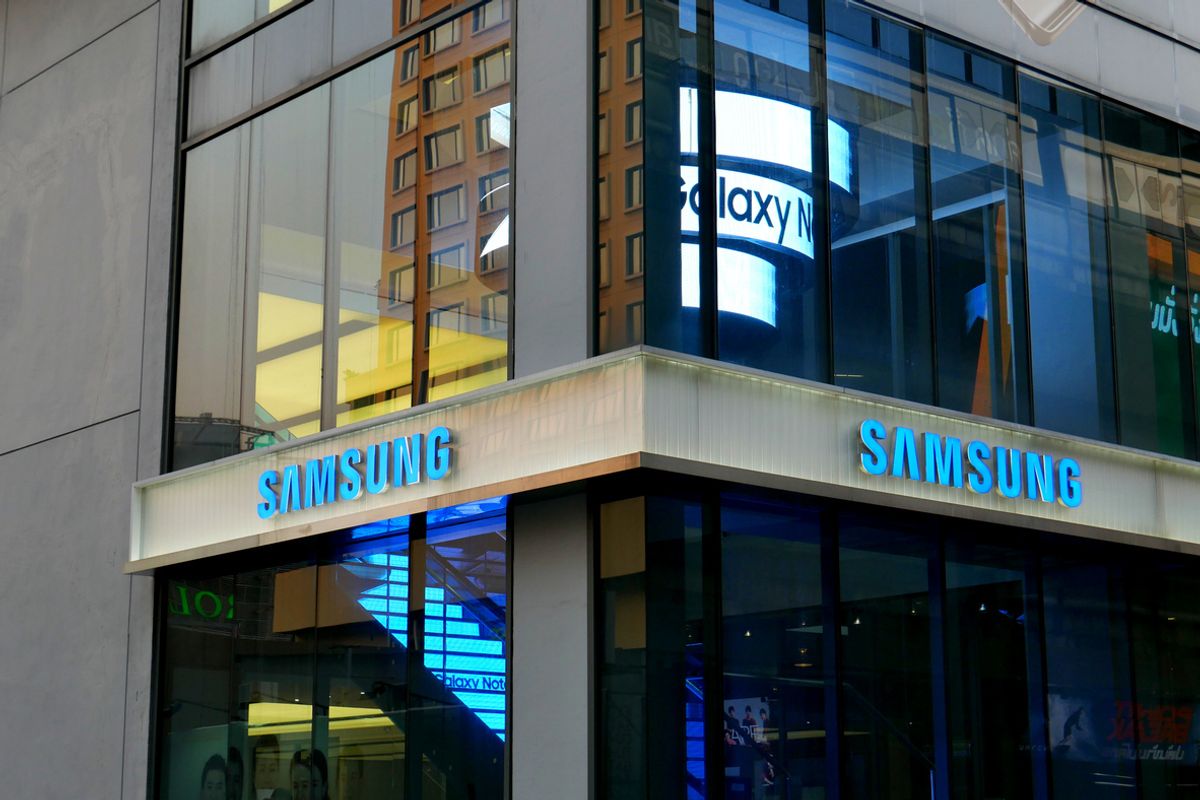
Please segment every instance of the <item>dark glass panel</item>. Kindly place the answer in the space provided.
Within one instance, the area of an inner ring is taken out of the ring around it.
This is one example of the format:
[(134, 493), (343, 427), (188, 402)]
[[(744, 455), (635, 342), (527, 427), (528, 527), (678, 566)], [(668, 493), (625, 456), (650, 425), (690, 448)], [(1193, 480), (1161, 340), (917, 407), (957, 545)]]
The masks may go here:
[(223, 800), (290, 796), (289, 764), (294, 752), (311, 747), (313, 703), (312, 688), (316, 567), (300, 563), (219, 576), (183, 572), (163, 581), (165, 624), (162, 647), (159, 797), (189, 800), (198, 796)]
[(1033, 393), (1033, 423), (1044, 428), (1110, 441), (1116, 437), (1114, 401), (1112, 335), (1109, 300), (1104, 180), (1100, 149), (1100, 111), (1098, 99), (1021, 73), (1020, 90), (1028, 281), (1031, 373)]
[[(1032, 592), (1027, 577), (1027, 555), (1019, 550), (976, 543), (964, 537), (951, 538), (947, 544), (945, 618), (947, 662), (952, 666), (946, 672), (952, 746), (951, 779), (955, 798), (986, 800), (1010, 800), (1035, 796), (1030, 708), (1029, 659), (1037, 657), (1039, 643), (1026, 600)], [(1041, 703), (1040, 686), (1034, 694)]]
[(704, 652), (700, 505), (673, 498), (649, 497), (606, 503), (600, 509), (600, 577), (602, 641), (600, 660), (600, 795), (606, 798), (706, 797), (706, 772), (704, 755), (706, 735), (704, 709)]
[(938, 400), (940, 406), (1006, 420), (1029, 421), (1023, 243), (1020, 195), (1020, 161), (1014, 68), (1009, 64), (931, 36), (927, 38), (929, 129), (933, 216), (932, 243), (935, 291)]
[(1104, 108), (1106, 167), (1109, 184), (1109, 235), (1112, 276), (1120, 437), (1123, 444), (1179, 456), (1194, 456), (1195, 443), (1186, 265), (1183, 240), (1182, 201), (1179, 148), (1175, 126), (1107, 103)]
[(1142, 796), (1172, 800), (1195, 797), (1200, 789), (1200, 610), (1196, 607), (1200, 591), (1200, 573), (1193, 563), (1174, 561), (1132, 571), (1129, 581), (1135, 697), (1114, 709), (1110, 740), (1117, 742), (1127, 763), (1136, 759)]
[[(825, 281), (823, 212), (813, 191), (814, 114), (819, 112), (813, 63), (819, 64), (817, 53), (810, 50), (810, 35), (802, 3), (774, 11), (738, 0), (719, 0), (715, 4), (716, 209), (718, 354), (722, 360), (822, 380), (827, 376), (827, 315)], [(688, 198), (683, 210), (683, 250), (685, 305), (699, 305), (700, 262), (698, 169), (695, 160), (685, 157), (682, 176)], [(681, 102), (694, 107), (697, 99), (686, 90)], [(695, 131), (688, 131), (687, 140), (699, 139)]]
[(721, 508), (723, 644), (724, 773), (726, 798), (797, 797), (820, 795), (826, 791), (825, 743), (830, 726), (825, 717), (824, 628), (828, 623), (822, 605), (820, 526), (818, 510), (786, 502), (765, 501), (738, 495), (724, 495)]
[(1057, 800), (1081, 798), (1136, 798), (1137, 765), (1127, 757), (1123, 744), (1112, 737), (1117, 711), (1132, 700), (1124, 579), (1113, 552), (1107, 557), (1102, 551), (1091, 558), (1074, 555), (1052, 555), (1043, 559), (1042, 570), (1046, 704), (1053, 796)]
[(921, 33), (848, 4), (832, 0), (826, 4), (827, 24), (830, 199), (831, 209), (834, 382), (839, 385), (924, 402), (933, 402), (933, 389), (927, 213), (926, 117)]
[(843, 719), (843, 798), (930, 798), (934, 782), (934, 758), (933, 679), (931, 641), (930, 573), (935, 542), (927, 536), (899, 525), (846, 513), (840, 517), (840, 571)]

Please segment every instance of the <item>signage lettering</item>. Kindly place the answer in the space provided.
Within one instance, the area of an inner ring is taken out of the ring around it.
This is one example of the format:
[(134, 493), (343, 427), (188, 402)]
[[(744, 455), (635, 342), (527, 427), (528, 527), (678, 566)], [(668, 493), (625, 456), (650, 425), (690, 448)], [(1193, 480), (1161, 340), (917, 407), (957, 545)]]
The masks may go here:
[[(805, 193), (780, 181), (725, 169), (717, 169), (717, 231), (720, 239), (732, 238), (755, 241), (777, 249), (781, 248), (811, 258), (813, 254), (813, 200)], [(680, 180), (681, 226), (684, 233), (698, 233), (700, 200), (699, 172), (697, 167), (682, 166)]]
[(925, 431), (919, 435), (910, 428), (896, 426), (889, 437), (887, 426), (876, 420), (868, 419), (861, 423), (859, 433), (861, 446), (860, 467), (867, 474), (877, 476), (884, 475), (959, 489), (965, 488), (974, 494), (987, 494), (993, 491), (1008, 499), (1022, 498), (1047, 503), (1057, 502), (1068, 508), (1077, 508), (1082, 501), (1081, 467), (1073, 458), (1056, 459), (1051, 455), (991, 445), (977, 439), (964, 443), (958, 438)]
[(309, 460), (304, 464), (288, 465), (281, 470), (265, 470), (258, 478), (258, 491), (263, 501), (256, 506), (259, 517), (264, 519), (298, 510), (320, 506), (337, 501), (352, 501), (366, 493), (380, 494), (390, 486), (397, 488), (420, 483), (424, 479), (435, 481), (444, 478), (450, 472), (452, 455), (452, 435), (446, 427), (438, 426), (425, 435), (417, 434), (371, 445), (365, 449), (349, 448), (342, 453)]

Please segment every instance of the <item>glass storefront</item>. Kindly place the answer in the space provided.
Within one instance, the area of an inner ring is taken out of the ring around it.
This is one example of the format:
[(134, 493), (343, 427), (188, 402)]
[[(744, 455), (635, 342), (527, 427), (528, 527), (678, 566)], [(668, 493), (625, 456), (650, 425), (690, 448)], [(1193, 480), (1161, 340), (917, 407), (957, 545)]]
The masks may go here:
[[(181, 468), (433, 401), (506, 380), (509, 374), (511, 120), (511, 0), (422, 8), (419, 3), (360, 3), (388, 11), (383, 30), (397, 32), (395, 48), (223, 132), (187, 146), (184, 153), (172, 468)], [(214, 85), (201, 75), (206, 60), (191, 68), (192, 98), (238, 94), (237, 83), (268, 67), (288, 72), (269, 51), (242, 75)], [(303, 21), (320, 3), (312, 3), (263, 29)]]
[(1197, 457), (1196, 361), (1200, 356), (1195, 224), (1195, 133), (1040, 76), (1008, 60), (845, 0), (709, 0), (702, 2), (599, 0), (597, 42), (597, 340), (600, 353), (641, 343), (1182, 457)]
[(506, 501), (502, 498), (363, 526), (309, 543), (172, 569), (159, 580), (161, 629), (157, 797), (208, 800), (313, 800), (396, 797), (448, 800), (503, 796), (507, 723), (507, 559)]
[(599, 697), (599, 796), (608, 800), (663, 797), (786, 798), (1173, 798), (1194, 796), (1200, 781), (1200, 604), (1200, 565), (1196, 559), (976, 523), (644, 474), (634, 489), (612, 486), (597, 496), (597, 638)]

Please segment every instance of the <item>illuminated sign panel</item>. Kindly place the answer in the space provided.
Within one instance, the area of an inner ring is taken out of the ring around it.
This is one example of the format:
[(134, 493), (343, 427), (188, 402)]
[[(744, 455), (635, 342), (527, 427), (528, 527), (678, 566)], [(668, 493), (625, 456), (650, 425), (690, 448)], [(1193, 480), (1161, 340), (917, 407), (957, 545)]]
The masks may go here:
[(889, 434), (887, 427), (877, 420), (867, 419), (859, 427), (861, 469), (868, 475), (881, 476), (886, 475), (985, 494), (992, 492), (1009, 499), (1022, 498), (1049, 503), (1058, 502), (1070, 509), (1082, 504), (1083, 494), (1080, 463), (1070, 458), (1055, 459), (1052, 455), (991, 445), (979, 440), (963, 443), (961, 439), (929, 432), (917, 434), (910, 428), (898, 426)]
[[(721, 239), (742, 239), (784, 249), (809, 258), (813, 257), (813, 203), (809, 195), (784, 183), (771, 179), (725, 169), (717, 169), (717, 233)], [(684, 233), (699, 234), (699, 173), (697, 167), (683, 166), (681, 170), (681, 229)]]
[(338, 455), (331, 455), (275, 470), (262, 471), (258, 479), (258, 493), (264, 501), (257, 505), (258, 516), (263, 519), (342, 500), (355, 500), (365, 492), (378, 495), (391, 487), (399, 488), (419, 483), (424, 479), (435, 481), (444, 478), (450, 472), (452, 435), (447, 428), (438, 426), (425, 435), (415, 434), (371, 445), (365, 448), (350, 448)]

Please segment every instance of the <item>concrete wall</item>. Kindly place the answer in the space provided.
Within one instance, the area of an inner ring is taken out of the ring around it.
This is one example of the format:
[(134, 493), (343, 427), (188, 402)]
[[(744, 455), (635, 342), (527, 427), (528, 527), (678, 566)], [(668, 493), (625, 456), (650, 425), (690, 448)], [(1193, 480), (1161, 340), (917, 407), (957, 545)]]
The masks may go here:
[(0, 602), (0, 688), (11, 723), (0, 730), (0, 760), (6, 796), (132, 798), (146, 795), (152, 625), (152, 583), (121, 574), (126, 555), (131, 481), (158, 473), (169, 257), (173, 139), (181, 0), (9, 0), (0, 3), (0, 358)]
[(591, 544), (585, 496), (580, 494), (517, 506), (513, 512), (510, 621), (511, 797), (526, 800), (588, 799), (592, 784), (592, 632), (589, 608), (592, 569)]
[(1058, 0), (872, 0), (873, 5), (892, 11), (905, 18), (954, 35), (1120, 101), (1195, 128), (1200, 128), (1200, 97), (1193, 88), (1200, 84), (1200, 4), (1191, 0), (1093, 0), (1051, 43), (1037, 43), (1018, 26), (1008, 9), (1018, 6), (1036, 9), (1057, 4)]
[(591, 316), (588, 266), (590, 262), (592, 100), (589, 87), (590, 17), (588, 0), (519, 0), (516, 11), (516, 67), (514, 234), (514, 355), (516, 376), (520, 377), (587, 358)]

